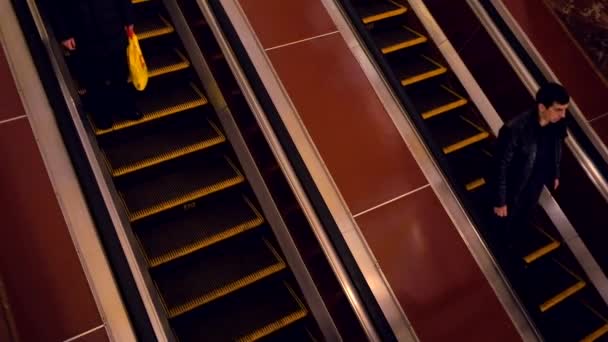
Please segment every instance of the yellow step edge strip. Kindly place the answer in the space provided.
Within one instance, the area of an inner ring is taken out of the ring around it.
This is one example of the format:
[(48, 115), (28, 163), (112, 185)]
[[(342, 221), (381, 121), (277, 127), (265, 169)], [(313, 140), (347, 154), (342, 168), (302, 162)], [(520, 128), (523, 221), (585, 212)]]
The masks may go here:
[[(92, 120), (90, 120), (93, 127), (94, 127), (95, 133), (98, 136), (130, 127), (158, 119), (201, 106), (207, 105), (208, 101), (205, 97), (201, 95), (203, 97), (174, 106), (165, 108), (154, 112), (144, 114), (141, 120), (127, 120), (116, 123), (109, 129), (98, 129), (94, 124)], [(198, 94), (201, 94), (192, 83), (191, 86)]]
[(582, 289), (586, 286), (585, 282), (580, 279), (577, 283), (571, 286), (557, 295), (549, 299), (539, 306), (542, 313), (547, 311), (564, 300)]
[(546, 232), (542, 228), (535, 224), (534, 228), (540, 232), (550, 240), (551, 242), (547, 245), (531, 253), (524, 257), (524, 261), (529, 264), (537, 260), (543, 256), (546, 255), (561, 246), (561, 243), (559, 242)]
[(137, 37), (139, 40), (143, 40), (152, 38), (160, 36), (167, 34), (172, 33), (176, 30), (174, 28), (164, 17), (160, 16), (159, 15), (160, 20), (166, 25), (162, 27), (146, 31), (137, 33)]
[(153, 157), (125, 166), (114, 169), (112, 169), (112, 176), (117, 177), (136, 171), (171, 160), (217, 145), (226, 141), (225, 136), (210, 122), (209, 122), (219, 136), (193, 144)]
[(164, 254), (158, 257), (153, 258), (149, 260), (150, 267), (156, 267), (179, 258), (217, 243), (259, 226), (264, 222), (263, 218), (259, 217), (258, 218), (244, 222), (228, 229), (228, 230), (210, 237), (182, 247)]
[(401, 80), (401, 85), (406, 86), (428, 79), (440, 75), (447, 72), (447, 68), (444, 67), (438, 63), (431, 59), (425, 56), (421, 56), (428, 60), (438, 67), (438, 68), (424, 73)]
[(472, 191), (486, 184), (486, 180), (484, 178), (480, 178), (466, 184), (466, 190), (468, 191)]
[(592, 342), (603, 336), (604, 334), (608, 333), (608, 321), (604, 316), (599, 313), (593, 308), (587, 304), (583, 303), (584, 306), (592, 312), (592, 313), (605, 322), (605, 324), (601, 327), (585, 337), (580, 341), (583, 342)]
[[(175, 198), (142, 210), (133, 213), (129, 212), (129, 218), (131, 222), (136, 221), (155, 214), (187, 203), (228, 188), (241, 183), (245, 180), (242, 174), (233, 165), (227, 157), (226, 159), (233, 168), (237, 176), (206, 187), (199, 189), (195, 191)], [(121, 199), (125, 205), (126, 203), (121, 195)], [(127, 209), (128, 206), (124, 205)]]
[(547, 301), (540, 306), (541, 312), (544, 312), (551, 308), (580, 290), (586, 286), (586, 283), (577, 275), (557, 260), (553, 258), (553, 261), (574, 278), (578, 280), (578, 282)]
[(208, 187), (203, 188), (193, 192), (151, 207), (134, 213), (129, 213), (130, 221), (133, 222), (169, 209), (171, 209), (211, 194), (225, 189), (241, 183), (244, 181), (244, 177), (240, 175), (218, 183)]
[(169, 311), (169, 318), (173, 318), (204, 305), (215, 300), (238, 290), (276, 273), (286, 268), (286, 265), (283, 261), (263, 269), (237, 281), (221, 288), (213, 291), (198, 298), (192, 300), (187, 303), (174, 308)]
[(242, 342), (252, 342), (258, 340), (275, 332), (303, 318), (307, 316), (307, 310), (301, 309), (272, 323), (249, 334), (244, 337), (237, 339), (237, 341)]
[(175, 53), (179, 56), (181, 60), (180, 62), (163, 67), (155, 69), (149, 72), (149, 77), (154, 77), (162, 75), (181, 70), (189, 68), (191, 64), (187, 58), (178, 50), (174, 49)]
[(408, 9), (399, 4), (392, 1), (388, 1), (399, 7), (399, 8), (385, 12), (366, 17), (362, 18), (362, 20), (364, 24), (368, 24), (381, 20), (395, 16), (400, 15), (406, 12), (407, 10)]
[(456, 143), (443, 148), (443, 152), (446, 154), (452, 153), (456, 151), (466, 147), (470, 145), (483, 140), (489, 137), (489, 133), (487, 132), (481, 132), (479, 133), (474, 135), (470, 137)]
[(530, 264), (535, 261), (555, 250), (560, 247), (560, 243), (557, 241), (552, 241), (552, 242), (545, 246), (529, 254), (524, 257), (524, 261), (528, 264)]
[(608, 323), (598, 329), (581, 340), (581, 342), (592, 342), (603, 336), (604, 334), (608, 333)]
[(137, 4), (150, 1), (151, 0), (132, 0), (132, 4)]
[(297, 303), (300, 308), (299, 310), (274, 322), (251, 333), (243, 337), (237, 339), (237, 341), (242, 342), (252, 342), (260, 339), (273, 333), (307, 316), (308, 312), (304, 306), (302, 302), (288, 284), (284, 283), (288, 289), (293, 298)]
[[(167, 74), (173, 72), (186, 69), (190, 67), (190, 63), (176, 48), (175, 53), (180, 57), (181, 61), (176, 63), (153, 69), (148, 71), (148, 77), (151, 78)], [(131, 79), (129, 77), (128, 82), (131, 82)]]
[(272, 265), (223, 287), (212, 291), (200, 297), (191, 300), (184, 304), (171, 309), (169, 312), (169, 318), (173, 318), (187, 312), (197, 308), (217, 299), (227, 295), (278, 272), (286, 268), (286, 264), (282, 261), (280, 261), (276, 264)]
[(456, 96), (458, 100), (441, 106), (426, 112), (422, 113), (423, 119), (427, 119), (452, 110), (465, 105), (469, 102), (468, 101), (445, 86), (440, 86), (445, 90)]
[(403, 28), (413, 33), (419, 37), (406, 41), (384, 47), (380, 50), (383, 54), (387, 54), (395, 51), (403, 49), (423, 43), (427, 42), (428, 38), (420, 33), (404, 25)]

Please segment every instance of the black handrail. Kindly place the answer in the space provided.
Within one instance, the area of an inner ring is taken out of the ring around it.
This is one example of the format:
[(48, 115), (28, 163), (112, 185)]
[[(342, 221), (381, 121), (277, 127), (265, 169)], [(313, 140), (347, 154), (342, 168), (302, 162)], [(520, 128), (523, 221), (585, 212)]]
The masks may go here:
[(76, 128), (71, 116), (57, 77), (54, 72), (51, 61), (54, 56), (49, 56), (35, 23), (34, 19), (26, 1), (20, 0), (11, 0), (12, 4), (23, 32), (39, 76), (51, 107), (55, 115), (56, 122), (75, 171), (78, 180), (110, 265), (115, 277), (122, 299), (125, 304), (130, 320), (138, 340), (143, 341), (157, 341), (156, 337), (127, 261), (97, 182)]
[[(542, 71), (510, 28), (490, 0), (479, 0), (480, 3), (486, 11), (489, 17), (494, 23), (502, 35), (539, 86), (549, 81)], [(566, 118), (567, 126), (574, 137), (605, 179), (608, 179), (608, 164), (601, 154), (598, 149), (589, 138), (577, 121), (571, 115)]]
[(255, 68), (222, 5), (219, 0), (211, 0), (209, 3), (220, 26), (234, 52), (239, 63), (270, 123), (309, 199), (313, 208), (322, 224), (353, 283), (382, 341), (396, 341), (397, 339), (356, 262), (338, 227), (294, 143)]

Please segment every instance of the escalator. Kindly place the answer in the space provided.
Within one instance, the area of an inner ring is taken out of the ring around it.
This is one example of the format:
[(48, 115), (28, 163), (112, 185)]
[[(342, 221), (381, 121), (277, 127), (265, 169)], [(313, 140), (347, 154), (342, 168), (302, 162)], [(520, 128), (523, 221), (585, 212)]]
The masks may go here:
[(518, 257), (522, 262), (513, 264), (493, 235), (488, 178), (495, 138), (484, 119), (469, 99), (460, 81), (450, 70), (439, 49), (430, 38), (420, 20), (404, 0), (340, 0), (341, 5), (402, 104), (473, 220), (479, 232), (490, 248), (534, 324), (546, 341), (596, 341), (608, 339), (608, 309), (567, 246), (558, 237), (558, 232), (540, 207), (516, 250), (524, 251)]
[[(147, 89), (136, 96), (137, 107), (144, 117), (136, 121), (115, 117), (113, 127), (100, 130), (90, 116), (89, 121), (118, 194), (134, 235), (147, 262), (147, 268), (163, 307), (163, 314), (178, 341), (226, 341), (285, 340), (312, 341), (320, 339), (320, 332), (301, 291), (246, 177), (193, 68), (168, 12), (160, 0), (135, 0), (136, 32), (148, 64), (150, 79)], [(86, 88), (79, 91), (86, 105)]]

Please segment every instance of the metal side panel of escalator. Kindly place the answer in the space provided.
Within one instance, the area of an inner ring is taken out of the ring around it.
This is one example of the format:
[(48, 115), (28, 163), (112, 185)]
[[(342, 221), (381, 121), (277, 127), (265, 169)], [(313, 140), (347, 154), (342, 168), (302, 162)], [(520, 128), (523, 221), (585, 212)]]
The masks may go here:
[(397, 96), (460, 200), (496, 259), (534, 324), (546, 341), (593, 341), (607, 338), (608, 330), (607, 307), (566, 245), (560, 239), (556, 229), (540, 207), (517, 247), (519, 262), (514, 265), (500, 244), (493, 232), (488, 181), (495, 137), (484, 117), (476, 107), (458, 78), (450, 69), (440, 50), (429, 35), (420, 19), (406, 0), (339, 0), (340, 4), (393, 91)]
[[(87, 110), (87, 89), (78, 88), (78, 74), (65, 71), (64, 75), (73, 86), (73, 95), (84, 110), (78, 115), (97, 149), (97, 160), (114, 195), (114, 205), (124, 219), (131, 248), (138, 257), (146, 288), (155, 301), (155, 310), (169, 340), (190, 341), (229, 341), (281, 340), (315, 341), (338, 336), (336, 325), (344, 339), (359, 340), (364, 336), (353, 310), (297, 201), (291, 191), (251, 114), (212, 34), (195, 2), (164, 3), (159, 0), (134, 0), (136, 32), (148, 64), (150, 79), (146, 90), (136, 94), (137, 109), (144, 115), (138, 120), (130, 120), (115, 116), (111, 128), (100, 130)], [(215, 107), (192, 57), (192, 46), (186, 47), (189, 38), (180, 34), (180, 30), (199, 40), (195, 54), (205, 59), (201, 63), (214, 63), (209, 72), (221, 78), (213, 90), (213, 98), (221, 97), (234, 112), (239, 131), (237, 135), (229, 133), (218, 114), (219, 109)], [(283, 222), (288, 239), (278, 236), (274, 218), (268, 219), (267, 207), (274, 207)], [(253, 163), (244, 168), (242, 162), (243, 152), (235, 149), (243, 141)], [(249, 176), (252, 164), (260, 178), (252, 181)], [(260, 179), (270, 196), (260, 195)], [(138, 334), (144, 340), (151, 340), (150, 331)], [(136, 296), (132, 287), (128, 293), (123, 289), (123, 296)], [(131, 309), (130, 315), (143, 315), (142, 310)], [(230, 138), (238, 135), (242, 140), (237, 143)], [(262, 201), (273, 200), (272, 206)], [(112, 229), (107, 225), (102, 230)]]

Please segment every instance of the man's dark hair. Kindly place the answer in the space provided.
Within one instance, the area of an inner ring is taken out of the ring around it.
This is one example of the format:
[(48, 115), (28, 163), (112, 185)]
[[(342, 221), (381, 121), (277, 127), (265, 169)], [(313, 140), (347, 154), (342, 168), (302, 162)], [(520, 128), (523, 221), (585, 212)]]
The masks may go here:
[(536, 95), (536, 104), (542, 104), (547, 108), (556, 103), (563, 105), (568, 104), (570, 100), (570, 97), (566, 89), (562, 86), (554, 82), (550, 82), (543, 85), (538, 91)]

